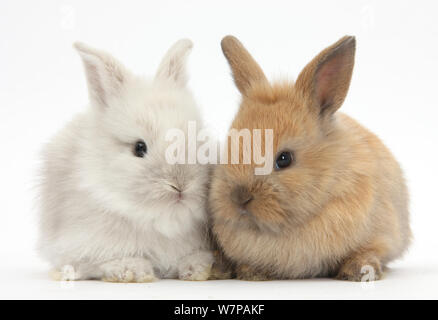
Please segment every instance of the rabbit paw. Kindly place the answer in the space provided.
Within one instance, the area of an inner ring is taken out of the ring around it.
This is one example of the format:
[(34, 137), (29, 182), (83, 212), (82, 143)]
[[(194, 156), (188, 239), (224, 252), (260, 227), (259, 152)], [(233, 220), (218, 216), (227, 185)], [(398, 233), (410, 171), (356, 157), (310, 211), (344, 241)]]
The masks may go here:
[(335, 279), (342, 280), (354, 281), (358, 282), (375, 281), (381, 279), (383, 275), (382, 267), (380, 262), (377, 257), (368, 257), (365, 259), (360, 257), (356, 257), (349, 260), (345, 263), (341, 267)]
[(124, 282), (122, 283), (135, 282), (139, 283), (148, 282), (152, 282), (156, 280), (154, 273), (153, 268), (151, 264), (148, 260), (141, 258), (122, 258), (124, 259), (113, 260), (108, 262), (101, 265), (101, 269), (103, 273), (102, 280), (109, 282)]
[(237, 275), (237, 277), (236, 278), (240, 280), (251, 281), (266, 281), (271, 279), (266, 275), (262, 273), (258, 272), (254, 270), (250, 267), (246, 265), (239, 265), (236, 271)]
[(79, 280), (80, 278), (80, 274), (75, 269), (72, 265), (64, 265), (62, 268), (53, 270), (50, 272), (50, 276), (53, 280), (58, 281), (72, 281)]
[(211, 269), (213, 261), (213, 255), (209, 252), (201, 252), (199, 253), (190, 255), (186, 257), (181, 261), (178, 271), (179, 279), (189, 281), (205, 281), (210, 277)]

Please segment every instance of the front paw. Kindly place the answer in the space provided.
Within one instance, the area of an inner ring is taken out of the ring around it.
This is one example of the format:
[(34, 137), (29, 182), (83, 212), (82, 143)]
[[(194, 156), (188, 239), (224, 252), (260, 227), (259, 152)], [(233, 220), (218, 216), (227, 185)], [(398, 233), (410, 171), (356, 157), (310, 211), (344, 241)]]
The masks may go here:
[(79, 280), (81, 276), (80, 277), (80, 273), (76, 271), (74, 267), (71, 265), (64, 265), (59, 269), (55, 269), (50, 272), (50, 276), (53, 280), (58, 281), (72, 281)]
[(239, 265), (236, 270), (236, 277), (238, 280), (251, 281), (267, 281), (272, 279), (267, 275), (263, 273), (257, 271), (250, 267), (246, 265)]
[(193, 281), (205, 281), (210, 277), (213, 260), (213, 257), (210, 252), (199, 252), (201, 253), (191, 255), (183, 259), (180, 263), (178, 270), (178, 276), (180, 280)]
[(110, 261), (101, 265), (101, 269), (103, 273), (102, 280), (109, 282), (120, 282), (124, 283), (135, 282), (139, 283), (150, 282), (157, 280), (154, 273), (153, 268), (151, 264), (148, 260), (141, 258), (124, 258)]
[(202, 266), (196, 265), (198, 266), (190, 266), (188, 269), (180, 271), (179, 275), (179, 279), (181, 280), (190, 281), (203, 281), (207, 280), (210, 276), (211, 272), (211, 265), (209, 266)]
[(380, 280), (383, 275), (382, 267), (380, 261), (375, 257), (365, 259), (357, 258), (351, 259), (342, 265), (335, 279), (342, 280), (346, 280), (350, 281), (363, 282)]

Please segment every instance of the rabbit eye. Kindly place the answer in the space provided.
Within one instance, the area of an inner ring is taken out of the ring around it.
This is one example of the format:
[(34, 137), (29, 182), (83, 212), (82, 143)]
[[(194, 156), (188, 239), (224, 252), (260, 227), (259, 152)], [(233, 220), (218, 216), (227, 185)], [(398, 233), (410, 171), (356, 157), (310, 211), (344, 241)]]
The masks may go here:
[(136, 157), (144, 157), (147, 151), (147, 147), (144, 141), (137, 141), (135, 144), (134, 153)]
[(275, 164), (277, 170), (278, 169), (283, 169), (289, 166), (293, 163), (294, 159), (294, 156), (292, 152), (290, 151), (283, 151), (277, 156)]

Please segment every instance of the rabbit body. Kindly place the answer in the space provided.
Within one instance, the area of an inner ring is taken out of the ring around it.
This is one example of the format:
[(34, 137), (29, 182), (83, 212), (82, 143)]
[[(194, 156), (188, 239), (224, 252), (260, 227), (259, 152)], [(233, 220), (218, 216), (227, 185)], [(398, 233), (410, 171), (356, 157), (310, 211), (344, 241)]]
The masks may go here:
[(390, 152), (376, 136), (348, 116), (337, 111), (346, 96), (354, 63), (355, 39), (347, 36), (323, 51), (307, 65), (295, 82), (270, 84), (257, 64), (237, 39), (230, 36), (222, 40), (222, 47), (233, 72), (234, 80), (242, 95), (242, 103), (231, 127), (237, 129), (274, 129), (273, 149), (274, 155), (288, 153), (293, 157), (286, 168), (275, 167), (269, 175), (254, 175), (254, 164), (231, 164), (215, 167), (212, 179), (209, 200), (214, 238), (224, 257), (230, 264), (237, 278), (248, 280), (289, 279), (327, 276), (356, 281), (379, 279), (386, 264), (402, 255), (410, 243), (411, 233), (409, 225), (408, 194), (400, 166)]
[[(109, 55), (81, 44), (76, 45), (84, 63), (89, 87), (91, 107), (84, 113), (77, 116), (44, 148), (40, 188), (40, 228), (39, 251), (54, 267), (53, 276), (57, 279), (71, 280), (96, 279), (119, 282), (145, 282), (160, 278), (178, 278), (188, 280), (203, 280), (207, 279), (212, 260), (206, 240), (206, 186), (209, 176), (208, 166), (168, 164), (164, 156), (169, 143), (165, 138), (167, 130), (174, 128), (180, 129), (187, 134), (187, 123), (192, 120), (201, 125), (199, 112), (191, 94), (185, 87), (186, 80), (184, 72), (185, 57), (192, 47), (190, 40), (180, 40), (169, 51), (162, 63), (154, 80), (148, 81), (133, 75)], [(138, 140), (145, 143), (145, 152), (138, 154)]]

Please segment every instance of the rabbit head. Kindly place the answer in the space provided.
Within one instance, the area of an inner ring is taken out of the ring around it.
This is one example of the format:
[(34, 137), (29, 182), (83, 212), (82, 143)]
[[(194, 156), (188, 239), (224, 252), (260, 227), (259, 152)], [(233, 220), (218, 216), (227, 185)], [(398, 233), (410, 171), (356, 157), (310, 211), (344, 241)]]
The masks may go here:
[[(266, 150), (272, 153), (272, 171), (265, 175), (254, 175), (254, 168), (257, 164), (242, 164), (242, 150), (239, 150), (241, 163), (222, 165), (215, 170), (211, 186), (210, 202), (216, 229), (219, 230), (221, 224), (253, 230), (279, 232), (304, 223), (327, 201), (332, 189), (336, 187), (339, 164), (343, 157), (348, 155), (331, 129), (336, 121), (335, 113), (342, 104), (349, 88), (354, 63), (355, 47), (355, 38), (346, 36), (321, 52), (304, 68), (294, 83), (269, 83), (262, 70), (241, 43), (234, 36), (227, 36), (222, 41), (222, 50), (231, 68), (234, 81), (242, 96), (240, 107), (231, 127), (238, 130), (245, 129), (273, 129), (272, 150)], [(260, 144), (267, 143), (263, 135)]]
[(202, 218), (204, 210), (198, 210), (204, 202), (208, 170), (206, 166), (167, 163), (166, 150), (172, 142), (166, 139), (167, 131), (177, 129), (187, 137), (188, 125), (189, 121), (195, 121), (198, 128), (202, 126), (199, 112), (193, 97), (187, 88), (186, 59), (192, 47), (191, 40), (180, 40), (173, 45), (163, 59), (153, 80), (149, 81), (134, 75), (115, 59), (106, 53), (79, 43), (74, 44), (84, 63), (89, 92), (91, 120), (85, 124), (88, 135), (83, 138), (81, 154), (79, 158), (79, 178), (81, 186), (89, 191), (90, 195), (109, 211), (116, 211), (122, 214), (149, 219), (163, 214), (170, 219), (175, 215), (179, 215), (181, 219), (187, 218), (185, 214), (197, 218)]

